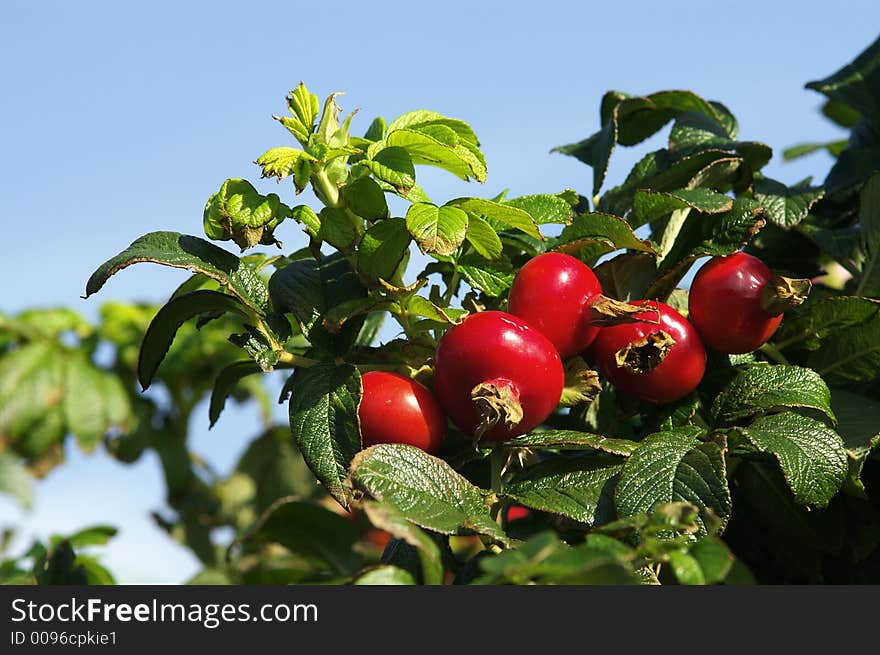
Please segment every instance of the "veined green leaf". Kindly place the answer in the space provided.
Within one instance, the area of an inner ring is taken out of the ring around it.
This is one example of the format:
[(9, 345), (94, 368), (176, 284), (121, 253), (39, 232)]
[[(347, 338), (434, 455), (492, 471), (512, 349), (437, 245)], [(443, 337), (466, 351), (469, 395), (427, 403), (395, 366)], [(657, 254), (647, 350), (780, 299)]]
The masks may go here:
[(109, 278), (119, 271), (135, 263), (151, 262), (201, 273), (218, 282), (239, 298), (245, 305), (258, 312), (265, 312), (268, 304), (268, 292), (265, 281), (252, 269), (233, 254), (202, 239), (173, 232), (153, 232), (138, 238), (125, 250), (100, 266), (87, 281), (85, 298), (100, 290)]
[(368, 448), (357, 455), (351, 464), (351, 478), (354, 484), (374, 498), (399, 510), (413, 523), (442, 534), (458, 534), (473, 531), (487, 536), (505, 545), (509, 540), (492, 519), (479, 490), (454, 470), (444, 461), (430, 455), (415, 447), (401, 444), (382, 444)]
[(294, 439), (308, 466), (331, 495), (342, 505), (347, 508), (350, 501), (349, 493), (344, 484), (350, 462), (361, 446), (357, 412), (362, 388), (360, 375), (354, 367), (349, 365), (320, 364), (309, 368), (298, 369), (294, 375), (294, 384), (289, 407), (291, 431)]
[(425, 203), (416, 203), (410, 206), (406, 216), (406, 227), (424, 253), (436, 253), (440, 255), (449, 255), (455, 252), (465, 239), (468, 226), (468, 215), (461, 209), (448, 205), (441, 207)]

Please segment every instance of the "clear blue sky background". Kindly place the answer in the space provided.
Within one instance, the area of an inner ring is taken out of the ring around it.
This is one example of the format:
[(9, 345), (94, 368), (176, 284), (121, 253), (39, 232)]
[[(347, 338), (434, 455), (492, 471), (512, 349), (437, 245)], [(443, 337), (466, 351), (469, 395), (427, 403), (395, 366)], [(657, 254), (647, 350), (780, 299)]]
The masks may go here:
[[(183, 278), (182, 272), (141, 265), (113, 279), (99, 296), (83, 302), (79, 297), (93, 268), (147, 230), (168, 229), (200, 234), (204, 201), (227, 177), (259, 178), (253, 159), (271, 146), (288, 144), (289, 136), (269, 115), (285, 112), (284, 95), (302, 79), (320, 96), (344, 89), (343, 108), (362, 110), (354, 126), (362, 132), (376, 113), (389, 118), (410, 109), (429, 108), (470, 121), (480, 136), (490, 168), (486, 188), (470, 188), (443, 172), (419, 174), (430, 195), (438, 199), (467, 194), (554, 192), (568, 186), (589, 192), (592, 171), (575, 160), (547, 153), (551, 147), (583, 138), (598, 128), (598, 101), (608, 88), (637, 93), (684, 87), (725, 103), (739, 118), (742, 138), (766, 141), (776, 150), (803, 140), (840, 138), (841, 132), (818, 116), (820, 97), (802, 88), (805, 82), (825, 76), (850, 60), (878, 35), (880, 5), (876, 1), (827, 3), (821, 10), (804, 3), (742, 1), (736, 3), (658, 2), (424, 3), (58, 2), (10, 3), (4, 7), (0, 59), (0, 176), (4, 249), (0, 262), (0, 311), (12, 312), (31, 306), (71, 305), (92, 318), (102, 300), (162, 300)], [(100, 452), (87, 458), (71, 448), (68, 462), (38, 485), (35, 510), (27, 514), (0, 497), (0, 524), (21, 526), (20, 547), (33, 535), (70, 531), (96, 521), (117, 524), (122, 532), (106, 549), (106, 561), (123, 582), (181, 582), (197, 569), (196, 561), (152, 526), (147, 513), (163, 502), (158, 462), (149, 456), (134, 466), (119, 466)], [(197, 412), (193, 445), (221, 470), (228, 470), (252, 433), (257, 413), (247, 409), (229, 411), (209, 435), (206, 407)], [(767, 172), (790, 183), (812, 174), (822, 179), (830, 163), (824, 153), (787, 165), (776, 155)], [(635, 160), (637, 151), (617, 150), (608, 180), (617, 183)], [(299, 247), (296, 227), (279, 231), (288, 248)], [(290, 203), (292, 188), (263, 181), (258, 188), (278, 191)]]

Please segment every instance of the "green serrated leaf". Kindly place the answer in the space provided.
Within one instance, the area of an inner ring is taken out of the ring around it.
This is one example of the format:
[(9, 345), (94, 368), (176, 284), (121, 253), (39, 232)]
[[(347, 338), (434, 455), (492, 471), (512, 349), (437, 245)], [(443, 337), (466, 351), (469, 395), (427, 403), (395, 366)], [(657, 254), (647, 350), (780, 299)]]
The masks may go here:
[(861, 266), (861, 273), (856, 295), (862, 295), (872, 297), (880, 297), (880, 173), (873, 175), (867, 182), (860, 193), (859, 217), (860, 229), (860, 246), (864, 259)]
[(826, 415), (832, 424), (836, 424), (836, 418), (831, 406), (831, 393), (826, 384), (816, 372), (810, 369), (796, 366), (776, 365), (756, 365), (740, 371), (713, 403), (712, 412), (714, 419), (724, 425), (731, 425), (742, 419), (782, 408), (806, 408), (816, 410)]
[(389, 184), (398, 192), (404, 194), (410, 191), (415, 185), (415, 170), (412, 158), (406, 150), (400, 147), (376, 147), (372, 146), (368, 149), (367, 156), (362, 162), (373, 174), (378, 180)]
[(724, 526), (730, 514), (731, 501), (726, 479), (725, 444), (714, 442), (700, 442), (701, 429), (691, 426), (675, 430), (655, 433), (645, 437), (623, 466), (615, 494), (615, 502), (618, 514), (624, 517), (650, 512), (656, 504), (677, 501), (691, 502), (701, 509), (701, 515), (698, 521), (701, 533), (705, 534), (707, 530), (705, 511), (710, 509)]
[(511, 199), (504, 199), (503, 204), (522, 210), (529, 214), (534, 222), (539, 225), (546, 224), (569, 224), (572, 219), (572, 205), (562, 196), (565, 192), (555, 195), (545, 194), (529, 195)]
[(410, 206), (406, 216), (406, 227), (424, 253), (436, 253), (440, 255), (450, 255), (455, 252), (465, 239), (468, 226), (468, 216), (463, 210), (452, 206), (437, 207), (436, 205), (424, 203), (416, 203)]
[(328, 331), (323, 324), (324, 317), (331, 308), (344, 302), (366, 298), (367, 291), (360, 282), (357, 275), (345, 257), (338, 253), (324, 258), (319, 262), (313, 259), (298, 260), (276, 271), (270, 279), (269, 288), (275, 310), (280, 313), (292, 313), (296, 319), (302, 333), (310, 343), (331, 353), (340, 354), (346, 352), (356, 338), (361, 325), (360, 321), (348, 321), (338, 333)]
[(625, 220), (619, 217), (596, 212), (576, 216), (571, 225), (564, 228), (560, 236), (550, 242), (549, 247), (553, 250), (574, 254), (585, 260), (593, 260), (604, 254), (620, 249), (630, 249), (643, 252), (656, 253), (654, 246), (649, 241), (638, 238)]
[(768, 178), (762, 178), (755, 181), (753, 187), (755, 199), (766, 209), (768, 219), (775, 224), (787, 229), (792, 227), (804, 220), (813, 204), (824, 196), (824, 188), (805, 185), (800, 185), (789, 187), (775, 180)]
[(851, 108), (864, 115), (872, 118), (876, 123), (880, 123), (880, 62), (880, 39), (877, 39), (852, 62), (825, 79), (808, 83), (805, 87), (824, 94), (831, 100)]
[(848, 473), (844, 488), (847, 493), (863, 498), (867, 497), (864, 484), (860, 478), (867, 457), (880, 443), (880, 401), (841, 389), (835, 389), (832, 394), (832, 405), (839, 421), (838, 430), (847, 453), (848, 465)]
[(466, 282), (473, 288), (492, 297), (503, 297), (512, 285), (515, 275), (513, 268), (509, 261), (502, 259), (495, 262), (469, 258), (461, 258), (456, 268)]
[(479, 198), (460, 198), (449, 201), (446, 206), (455, 206), (465, 211), (469, 214), (481, 216), (488, 220), (495, 228), (506, 228), (518, 230), (536, 239), (545, 240), (536, 223), (529, 213), (513, 206)]
[(100, 266), (89, 279), (86, 286), (86, 298), (99, 291), (113, 274), (133, 264), (143, 262), (151, 262), (201, 273), (218, 282), (241, 300), (245, 305), (258, 312), (264, 312), (268, 305), (268, 292), (265, 281), (249, 266), (233, 254), (202, 239), (173, 232), (153, 232), (138, 238), (125, 250)]
[(377, 182), (369, 177), (362, 177), (354, 180), (342, 188), (342, 196), (345, 201), (347, 208), (359, 216), (371, 221), (386, 218), (389, 212), (384, 192)]
[(292, 175), (295, 173), (298, 162), (303, 158), (314, 161), (317, 161), (302, 150), (290, 147), (276, 147), (267, 151), (254, 162), (262, 168), (262, 173), (261, 177), (275, 177), (279, 180)]
[(344, 484), (349, 466), (354, 455), (362, 448), (357, 413), (362, 388), (360, 375), (354, 367), (349, 365), (320, 364), (306, 369), (297, 369), (289, 406), (290, 424), (293, 437), (308, 466), (331, 495), (342, 505), (347, 508), (350, 501), (349, 492)]
[(798, 504), (824, 507), (841, 487), (847, 474), (847, 455), (839, 435), (819, 421), (799, 414), (786, 412), (759, 418), (746, 428), (737, 428), (760, 452), (771, 454), (776, 458)]
[(623, 466), (623, 459), (609, 455), (588, 455), (575, 458), (561, 458), (544, 461), (521, 472), (503, 487), (503, 493), (527, 507), (565, 516), (590, 526), (607, 522), (615, 518), (613, 494), (615, 481)]
[(391, 505), (365, 501), (362, 507), (370, 521), (375, 527), (386, 531), (396, 538), (404, 541), (418, 551), (422, 570), (422, 578), (425, 585), (442, 585), (444, 581), (444, 567), (438, 546), (423, 530), (407, 520), (407, 517)]
[(351, 479), (354, 484), (374, 498), (399, 510), (413, 523), (442, 534), (458, 534), (470, 531), (485, 535), (505, 545), (510, 541), (493, 520), (479, 490), (443, 461), (412, 446), (400, 444), (381, 444), (362, 451), (351, 463)]
[(262, 368), (252, 360), (244, 360), (227, 365), (219, 372), (215, 380), (210, 399), (209, 410), (209, 417), (210, 427), (214, 426), (223, 410), (227, 399), (234, 391), (239, 381), (244, 377), (262, 372)]
[(682, 189), (668, 192), (637, 191), (634, 197), (633, 204), (633, 218), (630, 222), (633, 228), (652, 222), (676, 210), (690, 208), (706, 214), (715, 214), (730, 211), (733, 206), (733, 199), (726, 195), (704, 188)]
[(606, 453), (625, 457), (631, 455), (638, 447), (638, 442), (622, 439), (610, 438), (595, 434), (570, 430), (545, 430), (524, 435), (499, 443), (502, 448), (526, 448), (536, 450), (597, 450)]
[(138, 379), (144, 390), (149, 387), (177, 332), (183, 323), (201, 314), (216, 312), (232, 312), (249, 319), (250, 314), (240, 301), (228, 294), (202, 289), (178, 296), (163, 306), (152, 320), (143, 338), (138, 363)]
[(502, 243), (498, 235), (490, 224), (477, 215), (469, 215), (467, 230), (465, 237), (468, 242), (473, 246), (477, 253), (489, 260), (496, 260), (501, 256), (503, 249)]
[(387, 281), (392, 279), (409, 247), (411, 240), (406, 223), (403, 218), (392, 218), (377, 222), (366, 231), (358, 248), (357, 259), (357, 269), (369, 279), (375, 281), (381, 279)]

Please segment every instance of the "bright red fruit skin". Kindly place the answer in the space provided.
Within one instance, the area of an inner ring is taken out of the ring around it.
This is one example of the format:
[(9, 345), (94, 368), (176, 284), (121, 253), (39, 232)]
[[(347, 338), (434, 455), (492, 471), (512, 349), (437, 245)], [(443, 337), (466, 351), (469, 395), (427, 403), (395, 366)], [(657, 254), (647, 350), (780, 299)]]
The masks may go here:
[(548, 339), (521, 319), (507, 313), (498, 311), (487, 311), (470, 315), (461, 323), (451, 328), (439, 342), (435, 355), (434, 390), (442, 408), (453, 422), (466, 434), (473, 435), (479, 425), (479, 417), (471, 396), (472, 389), (481, 383), (492, 382), (508, 385), (517, 392), (523, 412), (523, 419), (511, 429), (502, 424), (489, 429), (481, 438), (493, 441), (502, 441), (528, 432), (542, 423), (551, 414), (558, 404), (564, 384), (564, 372), (559, 354)]
[(446, 419), (436, 399), (426, 387), (405, 376), (388, 372), (372, 371), (362, 375), (363, 394), (358, 410), (362, 438), (364, 447), (385, 443), (409, 444), (430, 453), (436, 453), (443, 443), (446, 430)]
[(565, 358), (579, 353), (587, 348), (597, 336), (600, 329), (589, 324), (589, 303), (602, 293), (601, 285), (593, 272), (588, 266), (572, 256), (561, 253), (552, 252), (540, 255), (528, 261), (517, 274), (509, 295), (509, 312), (521, 318), (537, 329), (553, 343), (561, 357)]
[[(675, 401), (685, 396), (695, 389), (701, 380), (705, 371), (706, 355), (704, 347), (696, 330), (684, 317), (671, 307), (657, 301), (639, 300), (631, 303), (649, 308), (646, 312), (634, 316), (640, 321), (602, 328), (592, 347), (596, 362), (606, 377), (620, 390), (630, 395), (655, 404), (663, 404)], [(618, 351), (660, 330), (669, 334), (675, 341), (666, 356), (655, 368), (643, 373), (636, 373), (618, 365), (614, 357)], [(659, 320), (660, 324), (645, 322)]]
[(761, 308), (763, 287), (774, 278), (772, 271), (759, 259), (743, 252), (738, 252), (726, 257), (716, 257), (708, 261), (698, 272), (691, 286), (689, 294), (689, 317), (707, 345), (723, 353), (736, 354), (752, 352), (768, 341), (780, 325), (783, 314), (774, 315)]

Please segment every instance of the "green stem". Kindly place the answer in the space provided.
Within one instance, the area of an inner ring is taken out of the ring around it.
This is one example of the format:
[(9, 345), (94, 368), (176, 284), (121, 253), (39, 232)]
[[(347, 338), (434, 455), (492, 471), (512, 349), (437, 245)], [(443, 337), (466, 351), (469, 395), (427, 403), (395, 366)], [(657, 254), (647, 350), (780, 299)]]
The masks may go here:
[(306, 368), (322, 363), (318, 360), (317, 360), (294, 354), (284, 350), (278, 352), (279, 359), (278, 361), (283, 363)]
[(768, 342), (764, 344), (759, 348), (759, 352), (767, 356), (778, 364), (789, 365), (790, 363), (779, 349), (780, 348)]
[(316, 193), (325, 205), (332, 207), (341, 207), (339, 189), (330, 181), (325, 169), (319, 168), (313, 175), (312, 180)]
[(460, 282), (460, 274), (456, 266), (453, 273), (450, 283), (446, 291), (442, 297), (444, 304), (448, 306), (455, 294), (455, 291)]

